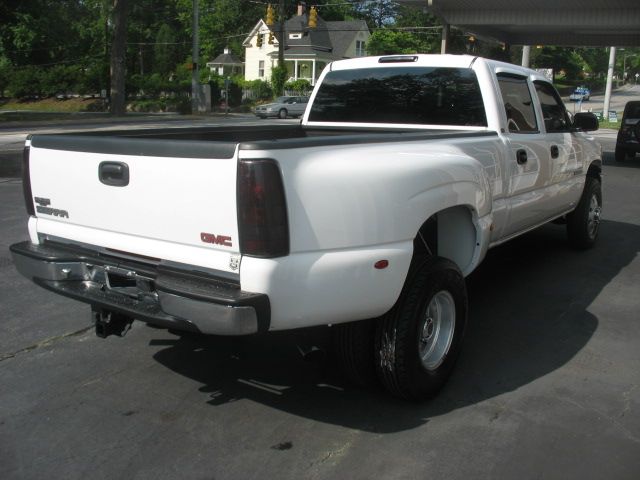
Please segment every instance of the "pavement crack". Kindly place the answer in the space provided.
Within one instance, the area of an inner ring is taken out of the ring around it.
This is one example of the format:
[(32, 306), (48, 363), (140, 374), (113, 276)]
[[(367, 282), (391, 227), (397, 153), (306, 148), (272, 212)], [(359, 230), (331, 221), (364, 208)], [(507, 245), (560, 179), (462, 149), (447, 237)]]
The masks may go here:
[(94, 328), (94, 326), (90, 326), (79, 330), (52, 337), (46, 339), (29, 346), (23, 348), (12, 353), (0, 354), (0, 362), (13, 358), (20, 354), (25, 353), (45, 347), (64, 339), (67, 338), (80, 335)]

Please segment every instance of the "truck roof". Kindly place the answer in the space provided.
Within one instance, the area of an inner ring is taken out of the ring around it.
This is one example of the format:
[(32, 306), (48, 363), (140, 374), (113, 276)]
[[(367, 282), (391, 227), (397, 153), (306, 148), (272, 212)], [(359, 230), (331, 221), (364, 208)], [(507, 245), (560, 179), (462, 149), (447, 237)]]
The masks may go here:
[(341, 60), (333, 62), (329, 65), (330, 70), (343, 70), (363, 68), (371, 68), (376, 67), (380, 68), (397, 66), (401, 64), (408, 66), (424, 66), (428, 67), (433, 66), (459, 68), (470, 68), (475, 62), (485, 63), (492, 69), (497, 72), (506, 72), (515, 73), (530, 77), (536, 80), (547, 80), (542, 74), (534, 70), (513, 64), (471, 55), (439, 54), (403, 54), (399, 55), (388, 55), (364, 57)]

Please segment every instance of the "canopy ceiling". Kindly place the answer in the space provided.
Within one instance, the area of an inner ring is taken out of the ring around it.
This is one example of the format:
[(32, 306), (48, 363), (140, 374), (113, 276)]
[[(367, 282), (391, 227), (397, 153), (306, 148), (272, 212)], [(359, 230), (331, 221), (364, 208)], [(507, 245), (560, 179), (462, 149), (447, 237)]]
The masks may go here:
[(640, 0), (461, 0), (401, 0), (397, 2), (404, 5), (422, 6), (449, 24), (481, 37), (487, 37), (512, 45), (614, 46), (640, 46)]

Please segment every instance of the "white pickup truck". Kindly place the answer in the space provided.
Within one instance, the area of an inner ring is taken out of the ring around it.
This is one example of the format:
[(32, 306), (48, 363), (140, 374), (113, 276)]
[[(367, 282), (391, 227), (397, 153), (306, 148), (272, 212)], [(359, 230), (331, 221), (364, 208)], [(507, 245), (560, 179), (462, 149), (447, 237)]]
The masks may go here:
[(599, 128), (593, 114), (569, 115), (552, 84), (533, 70), (476, 57), (447, 55), (397, 55), (335, 61), (322, 72), (300, 124), (128, 131), (105, 134), (35, 135), (26, 142), (23, 169), (30, 241), (11, 246), (16, 269), (42, 287), (91, 305), (98, 335), (123, 334), (134, 319), (177, 330), (220, 335), (240, 335), (332, 324), (338, 353), (348, 374), (356, 380), (376, 379), (394, 395), (412, 399), (428, 398), (442, 386), (456, 361), (467, 319), (467, 297), (464, 277), (477, 267), (489, 249), (552, 220), (566, 222), (569, 242), (578, 248), (590, 248), (597, 238), (601, 208), (601, 148), (587, 132)]

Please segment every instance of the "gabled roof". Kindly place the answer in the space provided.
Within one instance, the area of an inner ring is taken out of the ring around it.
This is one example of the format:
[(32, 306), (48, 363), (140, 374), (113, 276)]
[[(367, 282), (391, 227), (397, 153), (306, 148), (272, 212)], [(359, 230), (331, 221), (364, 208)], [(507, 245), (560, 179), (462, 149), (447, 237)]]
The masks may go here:
[(245, 39), (242, 44), (243, 47), (248, 47), (250, 44), (251, 40), (259, 31), (263, 29), (263, 27), (267, 27), (268, 28), (264, 20), (260, 19), (257, 23), (253, 28), (249, 34)]
[(207, 63), (207, 65), (242, 65), (243, 61), (239, 59), (234, 55), (225, 50), (225, 53), (219, 55), (212, 61)]
[[(369, 31), (365, 21), (361, 20), (353, 21), (334, 21), (326, 22), (318, 15), (317, 20), (317, 26), (313, 28), (308, 28), (308, 15), (304, 13), (300, 15), (295, 15), (287, 20), (284, 24), (285, 43), (284, 43), (285, 55), (296, 55), (321, 56), (325, 58), (340, 59), (344, 58), (346, 51), (360, 31)], [(249, 45), (252, 37), (265, 25), (264, 21), (260, 20), (243, 43), (245, 47)], [(275, 26), (271, 28), (279, 42), (280, 36)], [(289, 38), (292, 33), (301, 33), (301, 38)]]
[(344, 58), (346, 51), (353, 41), (358, 32), (363, 31), (369, 31), (366, 22), (363, 20), (354, 20), (356, 21), (326, 22), (332, 42), (334, 55), (339, 58)]

